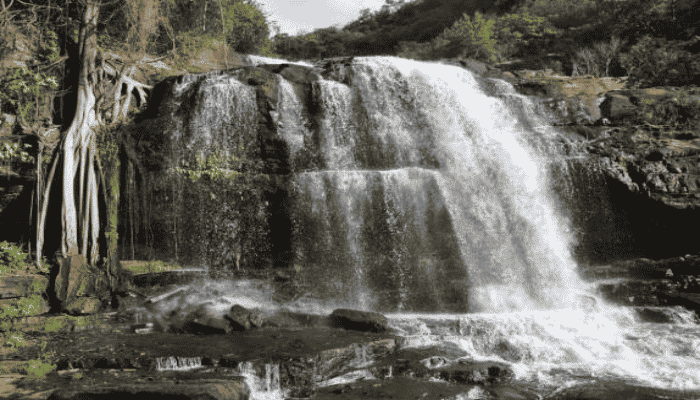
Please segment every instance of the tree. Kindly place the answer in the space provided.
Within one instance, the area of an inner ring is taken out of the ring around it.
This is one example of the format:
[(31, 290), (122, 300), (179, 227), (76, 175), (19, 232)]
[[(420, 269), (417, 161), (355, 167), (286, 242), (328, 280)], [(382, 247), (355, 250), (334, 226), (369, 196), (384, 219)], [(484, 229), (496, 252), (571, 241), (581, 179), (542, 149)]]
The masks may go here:
[(497, 57), (496, 42), (494, 35), (495, 20), (487, 18), (477, 11), (472, 18), (466, 12), (452, 27), (445, 30), (439, 38), (460, 46), (462, 50), (460, 55), (463, 57), (471, 57), (491, 61), (495, 61)]
[(198, 36), (205, 35), (209, 37), (223, 39), (236, 51), (247, 53), (257, 51), (269, 43), (269, 26), (267, 22), (267, 18), (254, 1), (250, 0), (201, 0), (197, 1), (183, 0), (166, 0), (170, 3), (167, 6), (170, 23), (176, 36), (186, 34)]
[(520, 47), (528, 45), (531, 40), (543, 38), (546, 35), (554, 35), (556, 32), (545, 17), (532, 15), (526, 12), (506, 14), (497, 19), (494, 29), (498, 44), (499, 52), (502, 57), (506, 58), (516, 53)]
[(610, 76), (610, 65), (613, 60), (618, 54), (622, 46), (622, 42), (619, 37), (612, 37), (609, 43), (602, 42), (595, 45), (595, 49), (597, 54), (600, 58), (602, 63), (605, 65), (605, 69), (604, 76)]
[[(80, 17), (77, 63), (79, 70), (75, 87), (77, 92), (76, 108), (71, 124), (64, 132), (51, 168), (43, 197), (43, 204), (39, 214), (37, 233), (37, 264), (41, 260), (44, 238), (44, 231), (50, 194), (58, 164), (62, 166), (57, 181), (61, 183), (61, 251), (64, 257), (83, 255), (90, 264), (95, 264), (100, 253), (98, 245), (101, 232), (99, 209), (98, 180), (100, 162), (96, 144), (96, 133), (99, 127), (111, 123), (125, 120), (131, 99), (131, 93), (136, 93), (141, 103), (145, 102), (145, 90), (149, 87), (130, 78), (127, 70), (118, 71), (103, 60), (98, 64), (97, 28), (102, 4), (114, 4), (114, 0), (110, 2), (98, 0), (78, 0), (77, 4)], [(135, 0), (143, 4), (147, 1), (157, 4), (158, 0)], [(111, 114), (111, 122), (107, 117), (108, 109)]]

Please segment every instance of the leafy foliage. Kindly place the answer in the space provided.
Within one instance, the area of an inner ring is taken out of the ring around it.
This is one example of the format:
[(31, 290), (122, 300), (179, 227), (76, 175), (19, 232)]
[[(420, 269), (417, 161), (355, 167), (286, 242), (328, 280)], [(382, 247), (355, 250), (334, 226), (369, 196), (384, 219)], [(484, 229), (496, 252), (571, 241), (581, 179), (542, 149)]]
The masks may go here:
[(59, 87), (55, 76), (48, 74), (37, 69), (32, 70), (27, 68), (15, 68), (8, 71), (0, 77), (0, 107), (3, 111), (11, 113), (18, 116), (22, 122), (39, 119), (40, 114), (45, 114), (41, 111), (51, 107), (50, 98), (53, 91)]
[(692, 89), (688, 91), (683, 91), (677, 96), (653, 102), (649, 104), (642, 103), (637, 113), (639, 122), (655, 125), (661, 125), (670, 126), (679, 129), (696, 129), (700, 128), (700, 91)]
[(269, 27), (266, 18), (256, 3), (248, 0), (206, 0), (194, 2), (187, 0), (168, 0), (166, 5), (169, 24), (177, 42), (181, 42), (180, 37), (188, 37), (204, 35), (221, 40), (229, 44), (234, 51), (245, 53), (251, 53), (261, 51), (268, 52), (271, 45), (269, 38)]
[(628, 84), (634, 87), (647, 87), (668, 85), (677, 86), (687, 85), (697, 81), (700, 76), (700, 57), (681, 48), (680, 44), (671, 42), (664, 39), (645, 36), (625, 54), (622, 60), (623, 65), (627, 70), (629, 75)]
[(25, 267), (28, 254), (24, 252), (21, 248), (6, 241), (0, 242), (0, 274), (8, 273), (12, 271), (21, 269)]
[(498, 44), (499, 52), (502, 58), (507, 58), (517, 53), (522, 47), (527, 45), (536, 39), (541, 39), (549, 35), (554, 35), (558, 32), (545, 17), (531, 14), (527, 11), (520, 13), (512, 13), (506, 14), (496, 20), (495, 33)]
[(449, 43), (451, 45), (456, 44), (460, 50), (460, 57), (466, 58), (467, 57), (487, 61), (493, 61), (497, 60), (496, 40), (494, 36), (495, 20), (486, 18), (481, 13), (477, 12), (471, 17), (467, 14), (463, 14), (462, 18), (457, 21), (452, 27), (446, 30), (440, 35), (436, 41), (437, 46)]

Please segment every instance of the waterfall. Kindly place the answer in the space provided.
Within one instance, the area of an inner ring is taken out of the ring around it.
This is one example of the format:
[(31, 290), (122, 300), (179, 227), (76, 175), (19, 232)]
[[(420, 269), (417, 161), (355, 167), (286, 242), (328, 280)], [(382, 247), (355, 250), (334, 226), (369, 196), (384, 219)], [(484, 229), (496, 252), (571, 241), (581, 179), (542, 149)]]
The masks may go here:
[[(537, 104), (503, 81), (480, 78), (459, 67), (387, 57), (345, 59), (321, 68), (304, 64), (262, 65), (195, 77), (180, 77), (158, 87), (172, 92), (156, 111), (165, 116), (150, 132), (167, 131), (172, 151), (164, 169), (170, 171), (193, 157), (217, 151), (254, 158), (248, 166), (255, 174), (235, 189), (209, 180), (194, 183), (169, 177), (156, 185), (155, 244), (171, 253), (174, 248), (205, 265), (229, 268), (242, 247), (245, 267), (277, 265), (294, 268), (302, 296), (281, 305), (269, 295), (273, 289), (238, 286), (213, 291), (208, 283), (196, 297), (222, 313), (232, 304), (324, 314), (339, 306), (384, 312), (401, 340), (400, 348), (427, 347), (448, 343), (464, 349), (469, 359), (510, 364), (517, 378), (555, 388), (592, 382), (601, 377), (640, 385), (678, 389), (700, 389), (700, 337), (692, 314), (674, 311), (671, 324), (639, 323), (633, 309), (613, 306), (598, 297), (594, 283), (581, 280), (573, 255), (575, 248), (570, 209), (578, 194), (560, 182), (589, 179), (569, 172), (565, 137), (547, 124)], [(602, 232), (612, 237), (625, 228), (624, 215), (608, 219), (615, 210), (608, 209), (582, 219), (590, 237)], [(277, 392), (280, 370), (271, 364), (254, 386), (261, 392)], [(196, 366), (173, 359), (161, 359), (158, 368), (171, 369)], [(583, 237), (588, 244), (608, 243), (605, 254), (616, 252), (615, 241)], [(590, 180), (586, 191), (595, 193), (603, 180)], [(251, 378), (256, 372), (243, 364), (239, 369)], [(594, 208), (608, 200), (575, 206)], [(358, 349), (358, 360), (365, 360), (365, 353)], [(256, 64), (272, 60), (255, 59)]]
[[(321, 171), (297, 174), (296, 180), (301, 228), (297, 249), (301, 261), (321, 276), (332, 275), (357, 296), (357, 307), (402, 310), (494, 312), (568, 307), (577, 300), (575, 294), (581, 286), (571, 254), (572, 245), (552, 190), (551, 167), (559, 161), (555, 149), (557, 136), (533, 110), (534, 105), (526, 97), (517, 95), (509, 84), (491, 83), (495, 95), (486, 94), (483, 84), (469, 71), (446, 65), (391, 58), (362, 58), (352, 61), (352, 81), (348, 84), (327, 80), (316, 82), (314, 91), (320, 110)], [(372, 289), (376, 298), (391, 288), (398, 292), (392, 298), (368, 303)], [(284, 137), (293, 137), (295, 127), (282, 129)]]

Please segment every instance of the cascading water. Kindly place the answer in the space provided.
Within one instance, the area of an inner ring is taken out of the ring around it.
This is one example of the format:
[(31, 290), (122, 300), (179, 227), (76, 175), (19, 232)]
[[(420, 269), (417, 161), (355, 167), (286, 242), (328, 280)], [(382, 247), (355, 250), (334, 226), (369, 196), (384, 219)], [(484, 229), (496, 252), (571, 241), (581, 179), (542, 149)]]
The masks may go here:
[[(567, 229), (567, 220), (554, 191), (553, 170), (566, 165), (558, 147), (562, 137), (539, 116), (534, 102), (518, 94), (506, 82), (479, 80), (470, 72), (451, 66), (390, 58), (354, 58), (345, 84), (323, 79), (314, 88), (320, 112), (321, 169), (296, 175), (298, 234), (297, 261), (327, 286), (334, 299), (343, 295), (355, 307), (391, 312), (392, 327), (408, 337), (405, 347), (454, 342), (466, 350), (470, 358), (509, 362), (520, 378), (558, 386), (606, 377), (653, 386), (680, 389), (700, 389), (700, 337), (694, 325), (673, 325), (662, 328), (636, 323), (631, 310), (610, 306), (596, 296), (594, 286), (580, 279), (573, 256), (573, 239)], [(442, 311), (471, 313), (467, 314), (433, 314)], [(289, 144), (292, 151), (301, 151), (300, 146)]]
[[(351, 85), (321, 80), (315, 87), (320, 105), (323, 170), (299, 174), (296, 180), (301, 199), (299, 216), (302, 220), (299, 252), (303, 264), (332, 272), (341, 280), (346, 271), (354, 295), (370, 287), (399, 290), (396, 300), (370, 304), (365, 301), (357, 305), (371, 308), (420, 309), (419, 304), (431, 311), (510, 311), (566, 307), (576, 302), (578, 282), (568, 237), (558, 219), (549, 170), (557, 156), (539, 146), (555, 140), (556, 133), (533, 129), (533, 124), (545, 125), (526, 110), (510, 107), (502, 98), (486, 96), (471, 73), (448, 65), (418, 63), (398, 59), (355, 59)], [(519, 96), (501, 91), (508, 101)], [(526, 100), (518, 97), (521, 107)]]
[[(265, 102), (277, 136), (286, 145), (292, 190), (288, 199), (292, 229), (277, 235), (292, 238), (289, 253), (310, 293), (285, 307), (326, 314), (337, 305), (386, 312), (395, 331), (404, 336), (403, 347), (420, 347), (449, 342), (464, 348), (470, 359), (507, 362), (519, 378), (557, 387), (606, 377), (645, 385), (675, 389), (700, 389), (700, 331), (688, 316), (680, 315), (676, 324), (646, 324), (635, 322), (633, 310), (609, 305), (596, 296), (594, 285), (579, 278), (573, 255), (574, 245), (564, 204), (555, 194), (554, 170), (565, 171), (566, 161), (561, 150), (562, 136), (546, 124), (534, 103), (504, 82), (479, 78), (459, 67), (391, 58), (355, 58), (328, 77), (315, 79), (307, 91), (296, 82), (275, 74), (275, 85), (276, 104), (260, 101), (262, 91), (224, 75), (214, 77), (206, 88), (179, 81), (180, 93), (192, 91), (207, 104), (214, 104), (195, 118), (174, 118), (177, 145), (229, 143), (234, 149), (238, 138), (252, 138), (261, 125), (256, 116)], [(236, 222), (226, 222), (226, 212), (216, 222), (222, 232), (240, 232)], [(201, 245), (213, 253), (226, 255), (225, 242)], [(182, 240), (183, 246), (196, 249), (196, 239)], [(235, 210), (238, 203), (224, 201), (227, 210)], [(192, 218), (194, 207), (181, 218)], [(212, 199), (226, 197), (212, 192)]]

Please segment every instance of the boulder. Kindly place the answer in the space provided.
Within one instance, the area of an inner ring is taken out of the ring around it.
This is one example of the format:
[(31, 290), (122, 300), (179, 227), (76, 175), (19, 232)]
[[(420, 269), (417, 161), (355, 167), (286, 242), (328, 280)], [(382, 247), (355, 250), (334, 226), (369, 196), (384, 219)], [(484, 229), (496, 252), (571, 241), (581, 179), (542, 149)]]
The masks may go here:
[(512, 344), (505, 340), (501, 340), (495, 345), (493, 350), (496, 355), (505, 360), (515, 362), (520, 361), (525, 355), (522, 351)]
[(232, 330), (237, 331), (242, 331), (262, 327), (269, 316), (267, 313), (259, 310), (249, 310), (239, 305), (234, 305), (224, 317), (227, 320), (231, 323)]
[(444, 368), (438, 369), (439, 377), (445, 381), (462, 384), (469, 383), (483, 383), (490, 384), (499, 383), (510, 379), (514, 377), (514, 373), (507, 364), (489, 361), (483, 362), (470, 361), (460, 360), (460, 362), (452, 364)]
[(665, 88), (657, 87), (655, 88), (617, 90), (611, 91), (605, 94), (605, 99), (601, 105), (602, 116), (613, 122), (624, 122), (634, 118), (636, 116), (637, 110), (644, 106), (651, 106), (661, 100), (676, 98), (678, 94), (678, 88)]
[(284, 309), (280, 309), (272, 315), (266, 317), (263, 322), (263, 326), (270, 327), (298, 328), (307, 327), (327, 327), (331, 326), (330, 321), (330, 317), (324, 316), (292, 312)]
[(636, 117), (637, 108), (630, 100), (629, 98), (621, 94), (614, 92), (610, 92), (605, 95), (604, 101), (600, 104), (601, 116), (612, 122), (617, 123)]
[(347, 309), (335, 309), (331, 315), (332, 324), (337, 327), (349, 330), (355, 330), (373, 332), (379, 333), (384, 332), (388, 329), (388, 322), (385, 316), (379, 313), (353, 310)]

